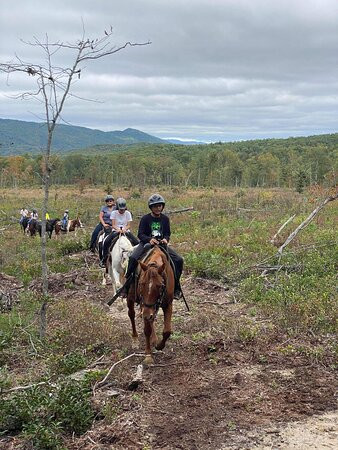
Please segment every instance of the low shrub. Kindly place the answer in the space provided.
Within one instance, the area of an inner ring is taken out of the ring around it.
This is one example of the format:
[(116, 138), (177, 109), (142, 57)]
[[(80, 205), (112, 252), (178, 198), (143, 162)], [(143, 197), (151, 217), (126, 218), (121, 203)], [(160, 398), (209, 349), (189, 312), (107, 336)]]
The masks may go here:
[(76, 351), (63, 355), (55, 355), (50, 358), (50, 366), (54, 374), (58, 375), (63, 374), (68, 375), (85, 368), (88, 362), (88, 358), (84, 355), (82, 351)]
[(50, 384), (34, 387), (28, 390), (16, 392), (8, 398), (4, 399), (0, 405), (0, 432), (22, 432), (27, 441), (32, 444), (34, 449), (61, 449), (61, 433), (71, 433), (80, 434), (86, 431), (91, 425), (94, 415), (90, 401), (90, 387), (88, 383), (69, 380), (58, 386)]
[(62, 256), (71, 254), (79, 252), (88, 249), (89, 245), (89, 239), (90, 238), (85, 235), (80, 238), (69, 240), (71, 239), (65, 239), (57, 245), (57, 255)]
[(78, 301), (73, 301), (61, 300), (50, 305), (49, 324), (49, 334), (48, 339), (50, 344), (54, 346), (65, 354), (73, 352), (78, 349), (83, 350), (87, 349), (92, 350), (96, 348), (110, 347), (114, 339), (114, 324), (112, 319), (102, 311), (102, 309), (85, 299)]

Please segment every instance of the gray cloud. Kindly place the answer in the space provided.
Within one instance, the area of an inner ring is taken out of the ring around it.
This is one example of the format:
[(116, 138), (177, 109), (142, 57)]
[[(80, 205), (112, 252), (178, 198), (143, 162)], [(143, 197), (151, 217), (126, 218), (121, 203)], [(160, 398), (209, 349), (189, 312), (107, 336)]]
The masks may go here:
[[(51, 40), (76, 41), (81, 35), (83, 18), (87, 35), (94, 38), (102, 34), (104, 29), (112, 25), (117, 45), (128, 41), (145, 42), (149, 39), (153, 44), (143, 47), (129, 48), (110, 57), (87, 65), (80, 80), (72, 89), (75, 95), (100, 101), (96, 103), (70, 98), (64, 112), (64, 119), (73, 124), (108, 130), (134, 127), (161, 137), (175, 137), (211, 140), (227, 140), (312, 134), (337, 131), (338, 43), (338, 3), (334, 0), (286, 0), (279, 2), (264, 0), (173, 0), (169, 2), (154, 0), (129, 0), (110, 2), (101, 0), (94, 3), (87, 0), (69, 2), (62, 0), (57, 2), (16, 0), (13, 5), (3, 5), (0, 25), (2, 46), (0, 60), (7, 61), (16, 53), (32, 62), (38, 61), (39, 55), (36, 48), (24, 45), (19, 39), (31, 40), (33, 35), (42, 39), (46, 31)], [(29, 88), (31, 79), (16, 76), (11, 78), (8, 86), (4, 77), (0, 77), (0, 117), (33, 120), (44, 115), (38, 102), (14, 101), (6, 96)], [(62, 56), (57, 64), (70, 62), (69, 56)]]

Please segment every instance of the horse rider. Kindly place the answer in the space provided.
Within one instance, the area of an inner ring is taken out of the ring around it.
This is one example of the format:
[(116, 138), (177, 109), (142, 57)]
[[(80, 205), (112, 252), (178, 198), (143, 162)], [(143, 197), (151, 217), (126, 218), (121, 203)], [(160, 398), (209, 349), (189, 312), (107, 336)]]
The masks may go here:
[(140, 242), (133, 252), (130, 256), (126, 276), (126, 282), (121, 290), (121, 295), (126, 295), (132, 282), (134, 273), (138, 265), (138, 261), (148, 248), (155, 245), (163, 245), (168, 253), (175, 267), (175, 290), (174, 297), (179, 298), (181, 294), (180, 279), (183, 268), (183, 258), (167, 245), (169, 242), (171, 233), (169, 217), (162, 213), (165, 206), (165, 199), (159, 194), (152, 194), (148, 200), (148, 207), (150, 208), (151, 212), (142, 217), (139, 224), (138, 235)]
[(68, 224), (69, 220), (69, 211), (67, 208), (64, 212), (63, 218), (61, 220), (61, 228), (63, 231), (67, 231)]
[(30, 218), (28, 222), (28, 226), (30, 224), (32, 220), (38, 220), (38, 213), (36, 209), (35, 210), (34, 208), (30, 214)]
[(21, 215), (19, 223), (20, 223), (20, 226), (23, 222), (24, 218), (26, 218), (27, 217), (29, 213), (27, 209), (28, 208), (24, 208), (24, 206), (20, 211), (20, 215)]
[(132, 217), (131, 212), (127, 210), (127, 206), (125, 198), (118, 198), (116, 201), (116, 209), (111, 212), (110, 218), (112, 222), (112, 232), (104, 239), (103, 246), (102, 258), (99, 263), (100, 267), (104, 267), (107, 259), (110, 247), (113, 240), (115, 238), (120, 234), (125, 234), (125, 235), (131, 243), (133, 245), (139, 245), (139, 240), (130, 232), (130, 222), (132, 222)]
[(100, 222), (95, 228), (92, 234), (91, 238), (90, 247), (89, 246), (90, 251), (95, 252), (95, 247), (98, 236), (101, 230), (105, 229), (105, 233), (109, 233), (111, 230), (112, 222), (110, 216), (112, 212), (115, 208), (115, 204), (114, 199), (112, 195), (107, 195), (105, 199), (106, 205), (102, 206), (99, 214), (99, 218)]
[(46, 212), (45, 217), (46, 221), (49, 220), (50, 220), (50, 216), (48, 212)]

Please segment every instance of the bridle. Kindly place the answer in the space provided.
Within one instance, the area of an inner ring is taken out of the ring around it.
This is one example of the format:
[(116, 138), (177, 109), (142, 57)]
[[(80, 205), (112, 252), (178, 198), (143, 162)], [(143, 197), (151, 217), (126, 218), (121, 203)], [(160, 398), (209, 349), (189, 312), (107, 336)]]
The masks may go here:
[[(164, 271), (162, 276), (161, 274), (162, 282), (160, 286), (160, 291), (155, 303), (151, 304), (145, 302), (142, 294), (139, 294), (139, 295), (142, 305), (146, 307), (151, 308), (155, 307), (156, 314), (162, 305), (167, 291), (166, 288), (166, 278), (165, 273)], [(148, 265), (150, 266), (148, 267), (158, 267), (156, 264), (152, 263)]]

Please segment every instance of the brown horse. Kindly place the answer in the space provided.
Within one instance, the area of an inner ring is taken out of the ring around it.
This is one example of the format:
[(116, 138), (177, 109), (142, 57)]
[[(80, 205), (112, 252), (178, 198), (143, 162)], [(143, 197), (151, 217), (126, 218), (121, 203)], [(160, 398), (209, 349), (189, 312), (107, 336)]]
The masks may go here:
[[(38, 229), (38, 221), (35, 219), (31, 219), (28, 225), (28, 235), (29, 233), (31, 237), (36, 236)], [(27, 228), (26, 229), (27, 231)]]
[[(138, 339), (135, 323), (135, 311), (134, 306), (135, 302), (139, 302), (144, 322), (144, 332), (146, 340), (146, 346), (145, 351), (146, 357), (144, 362), (151, 365), (153, 361), (151, 346), (155, 345), (157, 350), (162, 350), (171, 334), (172, 302), (173, 302), (174, 288), (175, 283), (173, 270), (166, 254), (156, 245), (144, 261), (139, 263), (138, 278), (134, 285), (130, 288), (127, 299), (128, 309), (128, 314), (131, 321), (132, 329), (132, 335), (134, 339)], [(154, 322), (160, 306), (163, 310), (164, 316), (164, 326), (162, 336), (162, 340), (157, 344)]]
[(77, 232), (77, 229), (80, 228), (84, 228), (84, 226), (80, 220), (79, 216), (75, 219), (69, 220), (68, 223), (67, 228), (68, 229), (64, 230), (62, 228), (61, 222), (57, 222), (55, 225), (55, 233), (57, 236), (61, 233), (66, 233), (74, 231), (76, 236)]

